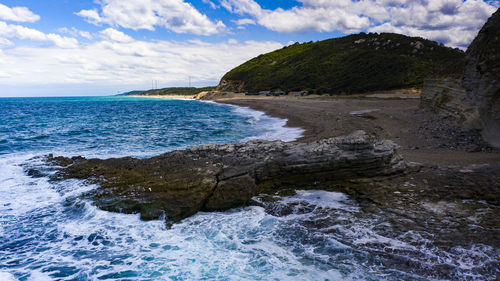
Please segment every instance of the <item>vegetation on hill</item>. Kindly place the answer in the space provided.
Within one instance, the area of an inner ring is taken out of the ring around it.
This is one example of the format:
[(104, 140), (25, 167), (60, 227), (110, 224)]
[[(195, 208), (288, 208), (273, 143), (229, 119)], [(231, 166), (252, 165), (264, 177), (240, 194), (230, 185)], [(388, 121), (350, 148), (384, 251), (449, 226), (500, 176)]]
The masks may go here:
[(171, 88), (155, 89), (144, 91), (133, 91), (121, 94), (119, 94), (123, 96), (132, 95), (154, 96), (159, 95), (195, 95), (201, 92), (206, 91), (211, 91), (215, 89), (215, 87), (204, 87), (200, 88), (192, 87), (169, 87)]
[(386, 90), (422, 86), (424, 78), (430, 74), (460, 76), (464, 65), (464, 52), (444, 46), (433, 41), (417, 37), (410, 37), (394, 33), (370, 34), (361, 33), (354, 35), (321, 41), (290, 45), (276, 51), (261, 55), (237, 67), (224, 75), (218, 87), (220, 91), (245, 91), (252, 92), (264, 90), (278, 90), (291, 91), (308, 90), (314, 93), (322, 94), (359, 93), (378, 90)]

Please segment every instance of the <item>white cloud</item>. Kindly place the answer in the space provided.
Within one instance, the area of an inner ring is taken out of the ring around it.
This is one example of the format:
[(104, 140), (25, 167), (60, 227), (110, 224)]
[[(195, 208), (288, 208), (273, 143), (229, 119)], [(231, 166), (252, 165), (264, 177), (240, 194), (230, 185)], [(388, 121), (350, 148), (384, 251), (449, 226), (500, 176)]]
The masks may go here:
[(104, 21), (102, 20), (97, 10), (93, 9), (94, 10), (81, 10), (75, 14), (86, 19), (89, 23), (95, 24), (97, 25)]
[(257, 17), (261, 16), (264, 10), (261, 7), (258, 3), (253, 0), (221, 0), (221, 5), (229, 11), (233, 13), (239, 14), (241, 15), (246, 14), (251, 15)]
[(216, 6), (212, 1), (208, 0), (202, 0), (202, 2), (208, 5), (213, 9), (216, 9), (217, 8), (217, 4)]
[(314, 31), (326, 32), (338, 30), (344, 33), (353, 33), (362, 31), (383, 32), (398, 32), (413, 36), (421, 36), (453, 46), (464, 48), (468, 45), (488, 18), (500, 5), (500, 1), (465, 0), (343, 0), (298, 0), (302, 5), (286, 9), (278, 8), (274, 10), (263, 9), (255, 0), (220, 0), (221, 6), (233, 13), (251, 17), (259, 24), (273, 31), (292, 33)]
[[(61, 35), (51, 33), (47, 34), (35, 29), (25, 27), (20, 25), (10, 24), (0, 21), (0, 40), (7, 40), (10, 42), (8, 39), (28, 40), (35, 41), (47, 41), (51, 42), (56, 46), (60, 48), (76, 48), (78, 45), (78, 41), (74, 38), (59, 36)], [(9, 46), (13, 44), (8, 44)]]
[(39, 16), (35, 14), (27, 8), (25, 7), (16, 7), (10, 8), (0, 3), (0, 20), (14, 21), (21, 22), (35, 22), (39, 20), (40, 18)]
[(279, 9), (265, 14), (257, 21), (262, 25), (272, 30), (280, 32), (296, 32), (319, 31), (324, 32), (326, 31), (339, 30), (346, 33), (358, 32), (367, 28), (370, 26), (370, 20), (364, 16), (354, 14), (342, 9), (328, 9), (322, 8), (318, 9), (312, 8), (293, 8), (290, 10), (281, 10)]
[(94, 37), (90, 32), (77, 29), (74, 27), (73, 27), (70, 29), (65, 27), (57, 29), (61, 33), (63, 33), (68, 34), (74, 37), (81, 37), (90, 40), (92, 40)]
[(390, 9), (391, 20), (381, 25), (375, 26), (369, 29), (369, 31), (376, 32), (396, 32), (406, 34), (412, 36), (419, 36), (444, 43), (448, 45), (465, 49), (475, 37), (488, 18), (496, 9), (492, 6), (482, 1), (470, 0), (465, 1), (457, 0), (435, 0), (426, 2), (410, 2), (405, 7), (397, 6)]
[(259, 24), (273, 31), (294, 33), (295, 32), (320, 31), (326, 31), (339, 30), (346, 33), (360, 31), (370, 26), (370, 20), (365, 16), (354, 13), (345, 7), (342, 3), (346, 3), (346, 1), (328, 1), (318, 0), (302, 1), (304, 6), (298, 7), (294, 7), (287, 10), (280, 8), (273, 10), (263, 9), (258, 3), (253, 0), (221, 0), (221, 5), (229, 11), (236, 14), (253, 16)]
[(55, 34), (51, 33), (46, 35), (47, 40), (52, 41), (55, 45), (56, 46), (60, 48), (73, 49), (78, 47), (78, 42), (75, 38), (65, 37)]
[(0, 48), (5, 47), (11, 46), (15, 44), (9, 40), (5, 38), (0, 38)]
[(0, 21), (0, 37), (17, 39), (24, 40), (30, 40), (41, 41), (46, 40), (46, 35), (43, 33), (37, 30), (25, 27), (20, 25), (10, 24)]
[(68, 85), (83, 84), (92, 85), (115, 86), (121, 89), (134, 88), (138, 85), (144, 85), (143, 88), (147, 87), (152, 79), (160, 81), (162, 85), (184, 85), (190, 75), (194, 81), (214, 84), (229, 70), (255, 56), (283, 47), (279, 42), (262, 42), (250, 41), (240, 42), (230, 39), (225, 42), (217, 43), (210, 43), (199, 40), (192, 40), (188, 42), (164, 41), (149, 41), (129, 40), (127, 35), (113, 29), (109, 28), (100, 32), (101, 39), (95, 42), (81, 43), (73, 49), (62, 49), (56, 46), (39, 47), (28, 45), (22, 45), (0, 50), (0, 69), (9, 70), (0, 79), (0, 85), (37, 85), (64, 84)]
[(125, 43), (134, 41), (135, 40), (131, 37), (125, 34), (124, 33), (112, 28), (108, 28), (100, 32), (101, 36), (103, 39), (112, 41)]
[(254, 25), (256, 24), (255, 20), (247, 18), (242, 18), (244, 19), (233, 20), (234, 23), (240, 26), (243, 25)]
[(178, 33), (189, 33), (199, 35), (209, 35), (219, 33), (225, 30), (225, 26), (221, 21), (213, 22), (206, 15), (202, 14), (192, 5), (181, 0), (101, 0), (101, 13), (96, 10), (82, 10), (75, 14), (85, 18), (89, 22), (95, 24), (107, 24), (137, 30), (141, 29), (154, 30), (156, 26), (163, 27)]

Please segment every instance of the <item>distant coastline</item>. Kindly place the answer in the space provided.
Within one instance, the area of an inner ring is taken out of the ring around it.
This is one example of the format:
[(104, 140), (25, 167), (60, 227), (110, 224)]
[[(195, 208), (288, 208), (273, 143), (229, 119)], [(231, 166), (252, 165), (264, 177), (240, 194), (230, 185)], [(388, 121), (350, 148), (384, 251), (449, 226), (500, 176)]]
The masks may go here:
[(152, 98), (169, 99), (173, 99), (190, 100), (194, 100), (194, 97), (196, 96), (190, 95), (177, 95), (171, 94), (173, 95), (128, 95), (125, 97), (133, 97), (148, 98)]

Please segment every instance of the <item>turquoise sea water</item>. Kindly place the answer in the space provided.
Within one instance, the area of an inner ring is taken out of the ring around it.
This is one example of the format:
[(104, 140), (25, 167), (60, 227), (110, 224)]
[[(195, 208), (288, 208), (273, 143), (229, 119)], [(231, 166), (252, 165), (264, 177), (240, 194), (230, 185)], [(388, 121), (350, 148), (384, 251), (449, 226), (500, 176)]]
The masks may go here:
[(291, 140), (300, 135), (301, 129), (283, 128), (284, 124), (283, 120), (268, 117), (259, 112), (237, 107), (221, 105), (213, 103), (188, 100), (175, 100), (128, 97), (76, 97), (74, 98), (10, 98), (0, 99), (0, 154), (46, 152), (65, 155), (70, 154), (101, 157), (122, 156), (149, 156), (164, 152), (207, 143), (231, 143), (252, 138), (283, 139)]
[(77, 180), (50, 182), (46, 177), (32, 178), (25, 173), (25, 168), (34, 165), (44, 165), (40, 157), (47, 154), (106, 158), (124, 156), (145, 157), (204, 143), (229, 143), (257, 138), (291, 140), (300, 136), (303, 130), (285, 127), (286, 120), (277, 119), (249, 109), (206, 102), (123, 97), (79, 97), (75, 98), (14, 98), (0, 99), (0, 280), (257, 280), (430, 280), (433, 275), (432, 266), (438, 262), (456, 267), (455, 277), (474, 277), (475, 268), (484, 266), (491, 258), (480, 256), (492, 250), (483, 248), (457, 249), (451, 254), (430, 247), (427, 238), (419, 233), (408, 233), (403, 236), (387, 235), (376, 231), (377, 227), (389, 224), (384, 218), (363, 214), (357, 203), (341, 193), (318, 191), (300, 191), (294, 196), (276, 198), (271, 206), (238, 208), (225, 212), (199, 213), (167, 229), (163, 220), (144, 222), (138, 216), (105, 212), (78, 197), (81, 193), (96, 187)]

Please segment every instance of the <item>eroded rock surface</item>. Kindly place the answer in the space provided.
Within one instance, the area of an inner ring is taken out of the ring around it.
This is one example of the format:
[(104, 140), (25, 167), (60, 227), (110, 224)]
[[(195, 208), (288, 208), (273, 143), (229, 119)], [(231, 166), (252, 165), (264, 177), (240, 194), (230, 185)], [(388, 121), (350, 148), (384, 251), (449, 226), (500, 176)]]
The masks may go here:
[(488, 142), (497, 147), (500, 147), (500, 9), (498, 9), (489, 19), (467, 50), (466, 63), (462, 79), (462, 83), (472, 103), (477, 106), (480, 114), (483, 128), (483, 135)]
[(466, 53), (466, 64), (461, 79), (457, 79), (453, 77), (446, 77), (426, 79), (421, 97), (421, 108), (430, 109), (442, 116), (452, 118), (466, 130), (475, 129), (480, 129), (484, 140), (494, 147), (500, 147), (500, 29), (500, 8), (489, 19), (469, 47)]
[(142, 219), (153, 219), (165, 215), (169, 220), (177, 221), (194, 214), (200, 210), (222, 210), (247, 204), (252, 197), (263, 192), (274, 192), (279, 189), (295, 187), (310, 188), (356, 179), (386, 176), (400, 173), (406, 170), (407, 164), (396, 151), (396, 144), (388, 140), (378, 140), (362, 131), (358, 131), (348, 136), (327, 139), (311, 143), (287, 143), (279, 141), (268, 141), (256, 140), (241, 144), (213, 145), (204, 145), (181, 151), (175, 151), (146, 159), (138, 159), (129, 157), (101, 160), (102, 159), (59, 158), (55, 161), (67, 165), (55, 175), (55, 179), (75, 178), (88, 180), (99, 184), (99, 188), (84, 195), (94, 201), (97, 206), (105, 210), (128, 213), (141, 213)]
[(421, 99), (420, 107), (431, 111), (435, 113), (453, 119), (458, 124), (463, 125), (464, 129), (480, 129), (479, 113), (477, 107), (472, 104), (467, 95), (465, 88), (462, 87), (460, 79), (456, 79), (449, 77), (441, 78), (426, 79), (424, 83), (424, 87), (420, 97)]

